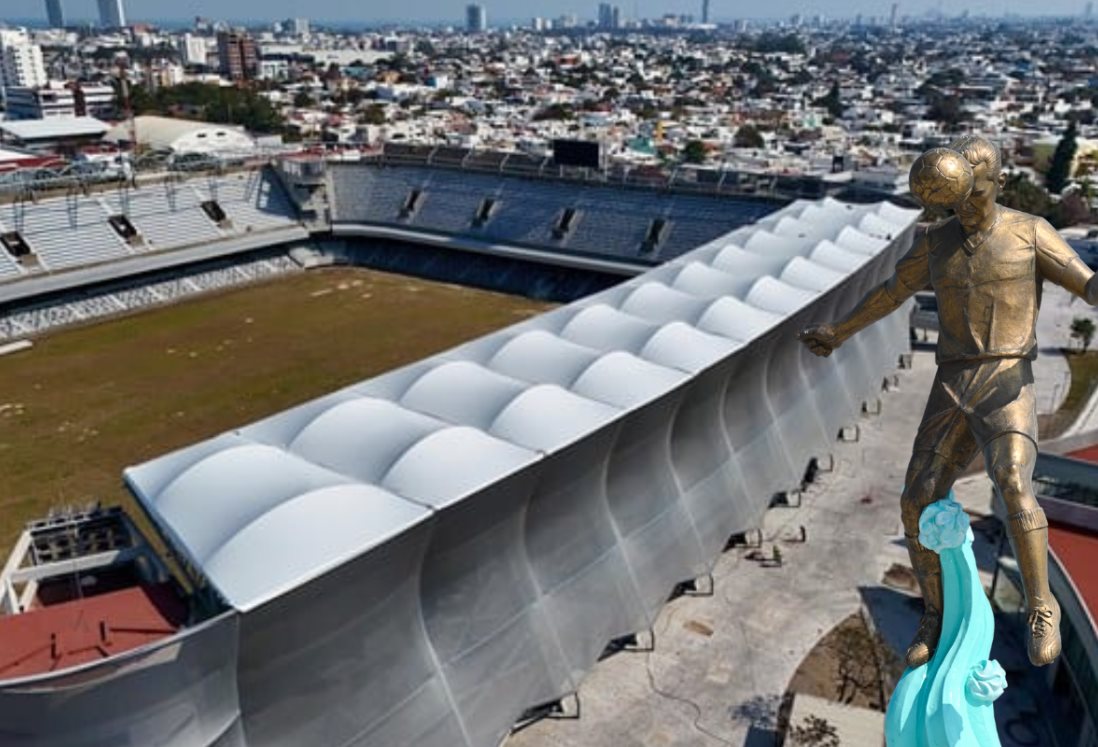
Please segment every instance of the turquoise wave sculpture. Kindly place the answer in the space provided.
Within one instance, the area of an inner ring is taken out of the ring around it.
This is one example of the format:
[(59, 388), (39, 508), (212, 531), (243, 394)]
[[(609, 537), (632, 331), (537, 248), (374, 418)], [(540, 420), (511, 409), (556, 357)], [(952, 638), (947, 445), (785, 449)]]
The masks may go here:
[(886, 716), (887, 747), (1000, 747), (992, 705), (1007, 686), (1005, 674), (998, 662), (988, 659), (994, 634), (993, 614), (980, 581), (972, 549), (973, 537), (968, 517), (950, 491), (946, 498), (926, 507), (920, 518), (920, 542), (941, 557), (943, 592), (943, 623), (940, 641), (935, 654), (927, 664), (905, 671), (892, 696)]

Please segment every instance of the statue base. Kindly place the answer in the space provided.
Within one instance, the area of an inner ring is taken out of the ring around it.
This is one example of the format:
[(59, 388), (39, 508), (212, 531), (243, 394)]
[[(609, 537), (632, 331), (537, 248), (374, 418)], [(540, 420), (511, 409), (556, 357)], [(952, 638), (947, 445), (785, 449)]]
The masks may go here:
[(979, 577), (972, 549), (973, 537), (968, 518), (951, 493), (947, 497), (927, 507), (920, 518), (920, 542), (940, 555), (942, 570), (943, 598), (943, 621), (941, 637), (933, 658), (926, 664), (904, 672), (890, 700), (885, 723), (888, 747), (1000, 747), (992, 705), (1006, 687), (1005, 673), (997, 661), (988, 659), (994, 634), (994, 617)]

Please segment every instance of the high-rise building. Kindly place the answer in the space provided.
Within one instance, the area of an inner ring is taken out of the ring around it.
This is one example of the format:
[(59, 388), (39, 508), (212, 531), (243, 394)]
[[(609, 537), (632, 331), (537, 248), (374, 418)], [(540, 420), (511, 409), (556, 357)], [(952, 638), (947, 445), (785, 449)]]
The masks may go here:
[(898, 3), (894, 2), (891, 6), (890, 19), (890, 26), (894, 28), (897, 26), (898, 20), (899, 7)]
[(123, 28), (126, 24), (125, 14), (123, 4), (123, 0), (98, 0), (98, 6), (100, 22), (100, 26), (104, 28)]
[(4, 100), (7, 101), (8, 89), (17, 88), (35, 89), (47, 85), (48, 81), (40, 46), (32, 43), (25, 28), (0, 29), (0, 89), (4, 94)]
[(1089, 21), (1093, 18), (1094, 2), (1087, 2), (1085, 8), (1085, 19)]
[(306, 18), (294, 18), (287, 21), (287, 25), (292, 34), (296, 36), (304, 36), (310, 34), (310, 21)]
[(51, 28), (64, 28), (64, 20), (63, 9), (61, 0), (46, 0), (45, 4), (48, 22)]
[(466, 6), (466, 30), (471, 33), (484, 33), (487, 29), (487, 14), (485, 6), (480, 4), (470, 4)]
[(709, 16), (710, 12), (710, 0), (702, 0), (701, 20), (703, 24), (708, 24), (710, 20)]
[(621, 24), (621, 14), (620, 7), (609, 3), (600, 3), (598, 10), (598, 28), (603, 29), (612, 30), (620, 28)]
[(219, 32), (217, 37), (220, 71), (222, 75), (233, 81), (251, 80), (257, 77), (259, 69), (259, 58), (258, 49), (254, 39), (246, 32)]
[(182, 56), (184, 64), (189, 65), (207, 65), (207, 46), (204, 38), (187, 33), (185, 33), (179, 46)]

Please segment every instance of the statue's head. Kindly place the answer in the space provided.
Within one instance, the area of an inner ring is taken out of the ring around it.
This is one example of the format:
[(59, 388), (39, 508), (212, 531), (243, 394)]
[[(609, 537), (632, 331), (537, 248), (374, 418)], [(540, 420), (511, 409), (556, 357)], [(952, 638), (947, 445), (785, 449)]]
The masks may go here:
[(962, 223), (969, 224), (979, 223), (981, 219), (993, 210), (997, 199), (1005, 183), (1005, 175), (1002, 171), (1001, 155), (998, 147), (985, 138), (974, 135), (966, 135), (951, 143), (949, 148), (962, 154), (972, 166), (974, 179), (972, 192), (966, 200), (954, 209)]

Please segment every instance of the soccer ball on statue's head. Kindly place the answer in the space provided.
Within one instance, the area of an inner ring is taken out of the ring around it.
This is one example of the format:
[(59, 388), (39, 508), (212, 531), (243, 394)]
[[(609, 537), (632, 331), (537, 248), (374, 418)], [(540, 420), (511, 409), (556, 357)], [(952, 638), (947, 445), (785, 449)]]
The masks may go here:
[(946, 148), (934, 148), (923, 153), (914, 163), (910, 172), (909, 183), (912, 195), (925, 207), (936, 207), (951, 208), (966, 200), (971, 193), (974, 181), (972, 166), (965, 157), (956, 151)]

